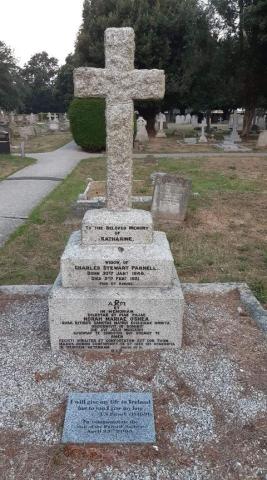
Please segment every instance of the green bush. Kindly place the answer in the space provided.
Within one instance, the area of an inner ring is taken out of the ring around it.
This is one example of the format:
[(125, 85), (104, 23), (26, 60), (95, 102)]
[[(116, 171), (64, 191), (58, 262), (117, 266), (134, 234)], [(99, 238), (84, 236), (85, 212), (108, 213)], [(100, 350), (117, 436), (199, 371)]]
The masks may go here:
[(105, 106), (105, 100), (101, 98), (87, 98), (83, 99), (76, 98), (72, 102), (69, 108), (69, 116), (71, 129), (73, 137), (76, 143), (85, 150), (91, 152), (97, 152), (105, 150), (106, 144)]

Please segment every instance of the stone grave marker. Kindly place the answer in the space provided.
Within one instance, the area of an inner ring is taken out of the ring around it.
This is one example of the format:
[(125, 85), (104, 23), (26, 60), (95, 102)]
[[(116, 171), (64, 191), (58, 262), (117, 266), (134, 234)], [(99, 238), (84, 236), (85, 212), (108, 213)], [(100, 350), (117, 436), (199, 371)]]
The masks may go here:
[(69, 395), (64, 425), (62, 440), (63, 443), (74, 443), (78, 444), (85, 443), (113, 443), (117, 444), (126, 443), (153, 443), (156, 441), (154, 419), (152, 393), (123, 392), (121, 393), (72, 393)]
[(199, 139), (199, 143), (206, 143), (208, 142), (207, 138), (205, 134), (205, 128), (207, 125), (206, 119), (204, 118), (201, 123), (201, 135)]
[(154, 220), (163, 223), (180, 223), (185, 220), (188, 202), (191, 192), (191, 180), (175, 175), (158, 173), (160, 174), (154, 176), (154, 188), (151, 211)]
[(238, 133), (238, 114), (236, 110), (233, 115), (232, 130), (232, 131), (229, 138), (232, 143), (238, 143), (242, 141)]
[(134, 70), (134, 31), (130, 28), (110, 28), (105, 31), (105, 47), (106, 69), (80, 68), (74, 72), (75, 95), (81, 97), (106, 96), (107, 154), (107, 208), (87, 211), (83, 219), (81, 230), (72, 234), (61, 260), (61, 271), (51, 291), (49, 301), (49, 316), (51, 345), (53, 350), (62, 349), (95, 350), (103, 352), (130, 351), (180, 347), (181, 343), (184, 299), (165, 232), (154, 232), (151, 214), (146, 211), (132, 209), (133, 99), (160, 98), (164, 96), (164, 72), (159, 70)]
[(163, 129), (164, 125), (164, 124), (166, 121), (166, 116), (165, 114), (160, 112), (157, 116), (158, 125), (159, 125), (158, 131), (156, 135), (157, 138), (166, 138), (166, 135)]
[(149, 139), (146, 127), (147, 123), (147, 122), (144, 118), (140, 116), (137, 120), (136, 125), (137, 123), (137, 131), (135, 139), (135, 142), (137, 142), (141, 144), (147, 144), (149, 141)]

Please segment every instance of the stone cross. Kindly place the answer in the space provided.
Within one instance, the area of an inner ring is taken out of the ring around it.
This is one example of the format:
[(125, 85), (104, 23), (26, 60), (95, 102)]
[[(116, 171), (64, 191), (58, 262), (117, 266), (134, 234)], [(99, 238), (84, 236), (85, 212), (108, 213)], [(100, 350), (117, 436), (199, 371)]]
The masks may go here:
[(133, 104), (133, 99), (159, 99), (164, 96), (165, 86), (164, 70), (135, 70), (134, 65), (134, 57), (135, 47), (134, 32), (132, 28), (108, 28), (105, 32), (105, 68), (77, 68), (74, 73), (74, 96), (79, 97), (106, 97), (107, 164), (107, 209), (112, 210), (127, 210), (131, 207), (132, 185), (132, 158), (134, 109)]

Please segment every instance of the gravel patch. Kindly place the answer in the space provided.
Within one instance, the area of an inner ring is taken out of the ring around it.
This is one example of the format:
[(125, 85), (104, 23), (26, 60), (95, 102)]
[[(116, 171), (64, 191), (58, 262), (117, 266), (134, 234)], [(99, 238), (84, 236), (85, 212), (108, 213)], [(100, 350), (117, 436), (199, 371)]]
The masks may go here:
[[(84, 353), (80, 355), (70, 352), (51, 353), (49, 344), (47, 295), (44, 289), (41, 295), (0, 295), (2, 344), (0, 353), (1, 375), (1, 408), (0, 417), (1, 439), (0, 445), (3, 463), (1, 477), (5, 480), (81, 479), (100, 480), (110, 479), (119, 480), (172, 480), (267, 479), (266, 462), (266, 379), (264, 375), (266, 348), (264, 334), (243, 308), (237, 291), (218, 293), (186, 293), (187, 305), (184, 322), (183, 348), (179, 350), (116, 354)], [(123, 391), (149, 391), (153, 392), (157, 440), (156, 445), (119, 446), (92, 446), (60, 445), (67, 395), (74, 392)]]

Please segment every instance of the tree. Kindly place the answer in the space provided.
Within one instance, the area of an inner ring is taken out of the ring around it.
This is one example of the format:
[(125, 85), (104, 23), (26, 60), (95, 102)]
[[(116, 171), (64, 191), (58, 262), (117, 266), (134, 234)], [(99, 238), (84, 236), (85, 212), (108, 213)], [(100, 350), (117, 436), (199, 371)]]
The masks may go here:
[(225, 42), (231, 42), (232, 46), (232, 50), (231, 54), (232, 58), (232, 69), (231, 76), (235, 81), (235, 85), (234, 94), (236, 102), (241, 106), (245, 107), (244, 124), (242, 135), (247, 135), (250, 131), (256, 108), (265, 106), (267, 102), (267, 57), (266, 53), (267, 47), (267, 0), (210, 0), (210, 8), (213, 12), (213, 17), (217, 25)]
[[(203, 65), (208, 63), (207, 47), (211, 39), (208, 20), (205, 12), (197, 0), (84, 0), (83, 21), (77, 39), (75, 55), (79, 65), (104, 67), (104, 30), (108, 27), (132, 26), (136, 34), (136, 48), (135, 63), (137, 68), (157, 68), (164, 69), (166, 73), (166, 96), (160, 107), (180, 106), (181, 109), (192, 104), (195, 98), (192, 94), (192, 88), (200, 74), (204, 69)], [(153, 102), (139, 103), (135, 106), (143, 112), (146, 107), (147, 115), (154, 114), (159, 107)]]
[(18, 109), (22, 107), (25, 94), (25, 86), (22, 79), (19, 68), (12, 52), (12, 51), (4, 42), (0, 41), (0, 107), (9, 111), (12, 110)]
[(55, 82), (54, 95), (57, 106), (57, 110), (61, 112), (66, 112), (68, 109), (71, 102), (73, 98), (74, 85), (73, 84), (73, 71), (76, 65), (74, 55), (69, 54), (66, 59), (66, 63), (59, 69)]
[(25, 105), (26, 111), (35, 113), (42, 112), (47, 112), (55, 110), (55, 104), (53, 92), (57, 71), (58, 73), (58, 61), (56, 58), (48, 56), (47, 52), (43, 52), (33, 55), (27, 64), (23, 67), (22, 73), (25, 81), (29, 87), (29, 92), (26, 98)]

